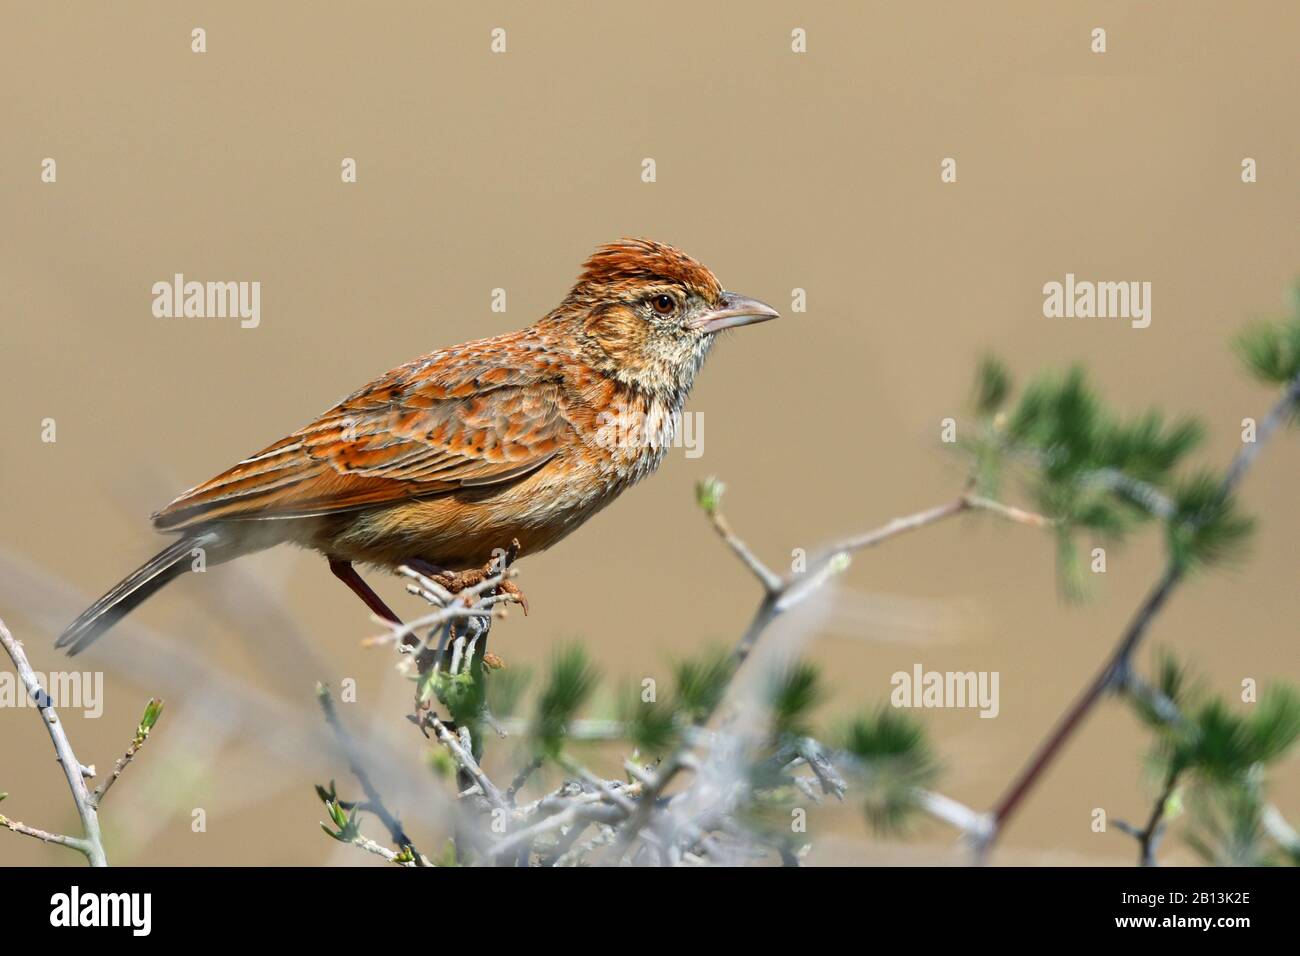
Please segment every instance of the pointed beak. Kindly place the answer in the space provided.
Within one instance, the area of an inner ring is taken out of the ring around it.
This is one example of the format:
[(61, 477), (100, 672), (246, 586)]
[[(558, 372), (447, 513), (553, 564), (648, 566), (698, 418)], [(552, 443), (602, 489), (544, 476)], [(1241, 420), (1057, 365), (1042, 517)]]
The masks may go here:
[(762, 302), (732, 292), (724, 292), (722, 306), (699, 315), (691, 323), (691, 328), (714, 334), (724, 329), (753, 324), (778, 318), (779, 314), (776, 310)]

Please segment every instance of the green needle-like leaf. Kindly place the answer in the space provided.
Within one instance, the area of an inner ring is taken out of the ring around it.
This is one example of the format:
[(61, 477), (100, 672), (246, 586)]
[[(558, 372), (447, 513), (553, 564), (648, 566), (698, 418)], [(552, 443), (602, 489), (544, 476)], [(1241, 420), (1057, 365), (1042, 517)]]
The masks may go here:
[(558, 756), (566, 727), (595, 687), (597, 675), (582, 647), (572, 646), (558, 652), (552, 661), (547, 684), (539, 698), (532, 733), (539, 748), (548, 756)]

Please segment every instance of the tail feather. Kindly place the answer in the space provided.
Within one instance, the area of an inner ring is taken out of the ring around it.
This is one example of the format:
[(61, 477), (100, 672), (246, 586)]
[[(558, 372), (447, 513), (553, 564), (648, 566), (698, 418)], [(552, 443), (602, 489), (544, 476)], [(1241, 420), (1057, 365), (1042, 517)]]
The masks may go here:
[(69, 656), (77, 654), (87, 647), (128, 613), (169, 582), (187, 571), (193, 549), (210, 544), (217, 536), (211, 532), (188, 535), (180, 538), (125, 578), (78, 616), (54, 643), (57, 648), (66, 648)]

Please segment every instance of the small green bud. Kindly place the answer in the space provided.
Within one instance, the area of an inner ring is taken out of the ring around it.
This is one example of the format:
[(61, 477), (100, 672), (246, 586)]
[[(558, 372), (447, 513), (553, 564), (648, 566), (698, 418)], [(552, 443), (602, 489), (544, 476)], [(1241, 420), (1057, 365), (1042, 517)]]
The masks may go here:
[(696, 486), (696, 496), (698, 505), (707, 513), (711, 515), (715, 513), (719, 507), (726, 487), (724, 483), (713, 475), (698, 482)]
[(152, 697), (148, 702), (138, 727), (138, 736), (146, 737), (159, 718), (163, 709), (164, 700)]

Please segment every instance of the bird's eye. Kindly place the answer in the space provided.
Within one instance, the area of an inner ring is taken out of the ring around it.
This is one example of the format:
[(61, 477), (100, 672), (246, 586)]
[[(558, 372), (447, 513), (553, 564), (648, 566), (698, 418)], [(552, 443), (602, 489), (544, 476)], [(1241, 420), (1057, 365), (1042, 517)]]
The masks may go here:
[(676, 302), (674, 298), (667, 294), (661, 294), (651, 298), (651, 305), (656, 312), (662, 315), (670, 315), (676, 307)]

